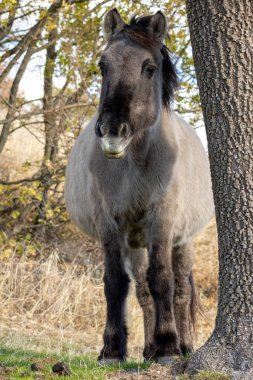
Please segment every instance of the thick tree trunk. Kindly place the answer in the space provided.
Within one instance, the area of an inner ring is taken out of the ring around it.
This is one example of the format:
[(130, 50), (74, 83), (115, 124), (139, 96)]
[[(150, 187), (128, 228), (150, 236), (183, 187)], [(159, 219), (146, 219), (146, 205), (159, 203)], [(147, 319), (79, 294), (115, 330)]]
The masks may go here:
[(214, 332), (205, 345), (194, 354), (188, 366), (188, 372), (192, 373), (199, 369), (205, 369), (231, 372), (234, 379), (253, 379), (253, 0), (187, 0), (187, 9), (196, 70), (207, 133), (219, 240), (219, 292), (218, 311)]

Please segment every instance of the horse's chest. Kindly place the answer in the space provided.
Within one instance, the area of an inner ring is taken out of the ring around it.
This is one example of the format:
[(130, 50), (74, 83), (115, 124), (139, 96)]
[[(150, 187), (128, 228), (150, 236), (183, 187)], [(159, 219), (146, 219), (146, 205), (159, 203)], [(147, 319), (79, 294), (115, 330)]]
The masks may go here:
[(138, 193), (136, 196), (128, 205), (124, 211), (119, 215), (119, 225), (124, 234), (126, 241), (127, 245), (131, 248), (138, 248), (147, 247), (148, 243), (148, 238), (151, 232), (154, 215), (155, 203), (154, 205), (152, 197), (149, 193), (143, 194)]
[(117, 226), (116, 229), (121, 235), (126, 245), (132, 248), (139, 248), (147, 246), (147, 239), (152, 222), (152, 207), (151, 205), (141, 209), (139, 208), (134, 209), (129, 207), (130, 208), (124, 210), (120, 209), (117, 213), (111, 214), (111, 218), (114, 224)]
[(126, 244), (131, 248), (138, 248), (147, 247), (148, 243), (149, 230), (150, 228), (148, 219), (147, 221), (140, 219), (138, 223), (134, 224), (131, 223), (131, 222), (127, 224), (127, 227), (125, 233)]
[(112, 222), (117, 224), (119, 230), (124, 237), (128, 246), (132, 248), (138, 248), (147, 246), (147, 238), (152, 220), (152, 214), (153, 206), (151, 189), (145, 181), (142, 182), (138, 179), (131, 178), (130, 182), (128, 177), (118, 183), (114, 187), (110, 186), (110, 191), (105, 190), (103, 196), (103, 204), (104, 212), (110, 215)]
[(103, 199), (104, 205), (111, 214), (129, 215), (131, 217), (141, 211), (145, 210), (148, 206), (152, 197), (152, 188), (148, 185), (148, 181), (145, 175), (136, 175), (138, 174), (122, 170), (122, 172), (118, 171), (116, 173), (112, 173), (101, 181), (98, 186), (101, 196)]

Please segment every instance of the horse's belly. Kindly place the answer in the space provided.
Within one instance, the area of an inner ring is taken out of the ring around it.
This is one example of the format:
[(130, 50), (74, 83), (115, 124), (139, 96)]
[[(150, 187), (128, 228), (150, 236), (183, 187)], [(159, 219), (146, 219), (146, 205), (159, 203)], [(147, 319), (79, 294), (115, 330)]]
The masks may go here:
[[(95, 225), (93, 221), (92, 215), (85, 207), (81, 206), (81, 201), (78, 205), (78, 203), (72, 203), (71, 205), (66, 202), (67, 208), (67, 210), (70, 216), (72, 221), (78, 226), (80, 230), (93, 239), (97, 240), (99, 239), (97, 231)], [(83, 205), (87, 205), (87, 203)]]
[(86, 215), (82, 214), (75, 216), (75, 219), (72, 218), (82, 232), (83, 232), (91, 238), (97, 240), (99, 240), (99, 237), (92, 218)]
[(90, 237), (94, 239), (98, 240), (98, 235), (94, 221), (93, 214), (94, 216), (93, 204), (90, 198), (89, 190), (85, 182), (78, 182), (70, 176), (67, 169), (66, 175), (65, 188), (65, 199), (66, 207), (71, 219), (79, 228), (83, 232)]
[(209, 222), (212, 217), (214, 213), (214, 208), (212, 194), (211, 192), (208, 194), (203, 194), (199, 196), (198, 201), (189, 200), (185, 203), (185, 207), (179, 207), (174, 219), (173, 238), (173, 245), (176, 246), (181, 245), (186, 243), (193, 238), (193, 236), (199, 232)]

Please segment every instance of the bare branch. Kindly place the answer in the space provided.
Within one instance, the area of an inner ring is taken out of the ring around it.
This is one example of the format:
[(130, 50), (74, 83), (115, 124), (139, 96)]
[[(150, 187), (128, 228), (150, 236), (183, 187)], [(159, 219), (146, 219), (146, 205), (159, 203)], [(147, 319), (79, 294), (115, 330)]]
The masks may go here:
[(176, 65), (174, 66), (176, 66), (178, 62), (183, 55), (187, 48), (190, 44), (190, 39), (189, 39), (181, 50), (178, 56), (177, 57), (177, 58), (174, 64)]
[[(18, 70), (14, 80), (11, 87), (9, 101), (9, 105), (10, 107), (6, 116), (6, 120), (10, 119), (14, 117), (16, 111), (15, 106), (17, 93), (20, 81), (24, 73), (28, 63), (33, 53), (33, 46), (31, 45), (28, 49), (22, 62)], [(1, 153), (4, 147), (8, 137), (11, 125), (11, 122), (9, 122), (5, 121), (5, 122), (2, 129), (0, 137), (0, 153)]]
[(58, 94), (54, 97), (51, 98), (55, 98), (54, 102), (54, 106), (57, 106), (59, 103), (70, 81), (70, 79), (69, 75), (68, 75), (65, 82), (63, 86), (60, 90)]
[(19, 115), (16, 115), (7, 119), (4, 119), (0, 120), (0, 124), (12, 123), (15, 120), (19, 120), (28, 119), (32, 116), (41, 115), (50, 112), (60, 112), (73, 108), (84, 107), (93, 106), (97, 107), (97, 103), (85, 102), (87, 103), (79, 102), (81, 103), (67, 105), (65, 106), (61, 106), (44, 111), (42, 110), (31, 112)]
[(4, 181), (0, 179), (0, 185), (7, 185), (7, 186), (20, 184), (26, 182), (31, 182), (40, 181), (45, 177), (41, 175), (41, 176), (36, 177), (26, 178), (20, 180), (12, 181)]
[(13, 8), (9, 13), (9, 18), (5, 27), (0, 27), (0, 41), (9, 33), (15, 20), (15, 17), (17, 9), (19, 4), (19, 0), (17, 0), (15, 6)]
[(29, 131), (28, 126), (34, 125), (43, 124), (43, 120), (38, 120), (36, 121), (27, 123), (23, 122), (20, 123), (20, 125), (10, 130), (10, 134), (11, 134), (22, 128), (26, 128), (30, 133), (30, 129)]
[(56, 0), (48, 9), (43, 18), (38, 21), (34, 26), (30, 28), (26, 35), (25, 35), (15, 47), (9, 50), (0, 58), (0, 62), (2, 62), (12, 55), (19, 51), (23, 53), (30, 42), (35, 39), (40, 32), (44, 26), (49, 16), (57, 10), (62, 6), (62, 0)]
[[(39, 10), (39, 8), (33, 8), (32, 10), (28, 11), (27, 12), (15, 17), (13, 17), (12, 25), (10, 26), (12, 26), (15, 21), (21, 19), (22, 19)], [(1, 38), (0, 36), (0, 41), (4, 38), (10, 33), (11, 27), (7, 30), (9, 31), (5, 31), (5, 36), (4, 36)], [(1, 42), (1, 45), (3, 45), (7, 42), (9, 41), (7, 40), (5, 40)], [(21, 31), (23, 30), (19, 30), (19, 32)], [(0, 35), (1, 36), (1, 32)]]
[(0, 93), (0, 98), (2, 101), (8, 108), (11, 107), (11, 106), (7, 99), (5, 99)]
[[(0, 83), (6, 78), (10, 71), (18, 61), (24, 52), (24, 51), (22, 48), (14, 57), (9, 63), (4, 70), (0, 76)], [(53, 45), (59, 39), (60, 35), (57, 35), (55, 39), (53, 39), (47, 43), (35, 49), (34, 50), (33, 54), (37, 53)]]
[(9, 63), (5, 68), (0, 76), (0, 83), (2, 83), (5, 79), (9, 73), (10, 71), (18, 61), (19, 59), (23, 54), (23, 50), (20, 50), (16, 55)]
[(22, 125), (22, 127), (28, 131), (38, 142), (44, 146), (44, 140), (39, 139), (39, 137), (34, 133), (33, 133), (31, 129), (27, 128), (27, 127), (26, 125)]

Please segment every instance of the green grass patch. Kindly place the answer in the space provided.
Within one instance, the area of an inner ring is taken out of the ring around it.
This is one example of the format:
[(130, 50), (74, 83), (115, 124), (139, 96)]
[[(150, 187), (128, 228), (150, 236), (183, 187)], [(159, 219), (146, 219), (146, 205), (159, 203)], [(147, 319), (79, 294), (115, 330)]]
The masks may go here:
[(200, 371), (195, 377), (194, 375), (194, 380), (230, 380), (231, 376), (228, 375), (223, 373), (208, 371)]
[[(85, 356), (75, 357), (71, 357), (45, 353), (40, 353), (31, 351), (27, 351), (23, 349), (18, 349), (3, 347), (0, 350), (0, 379), (30, 379), (34, 380), (38, 374), (43, 375), (42, 379), (55, 379), (55, 376), (52, 371), (52, 366), (58, 362), (63, 362), (67, 365), (71, 372), (71, 374), (67, 379), (79, 379), (100, 380), (105, 379), (106, 374), (114, 372), (120, 369), (125, 370), (135, 369), (143, 370), (149, 368), (150, 364), (149, 363), (130, 361), (126, 363), (118, 365), (114, 365), (102, 366), (98, 364), (95, 358)], [(31, 372), (31, 363), (35, 363), (41, 370), (38, 372)]]
[[(200, 371), (197, 375), (193, 376), (193, 380), (230, 380), (231, 377), (228, 375), (223, 373), (208, 371)], [(181, 374), (178, 376), (178, 380), (190, 380), (190, 378), (188, 374)]]

